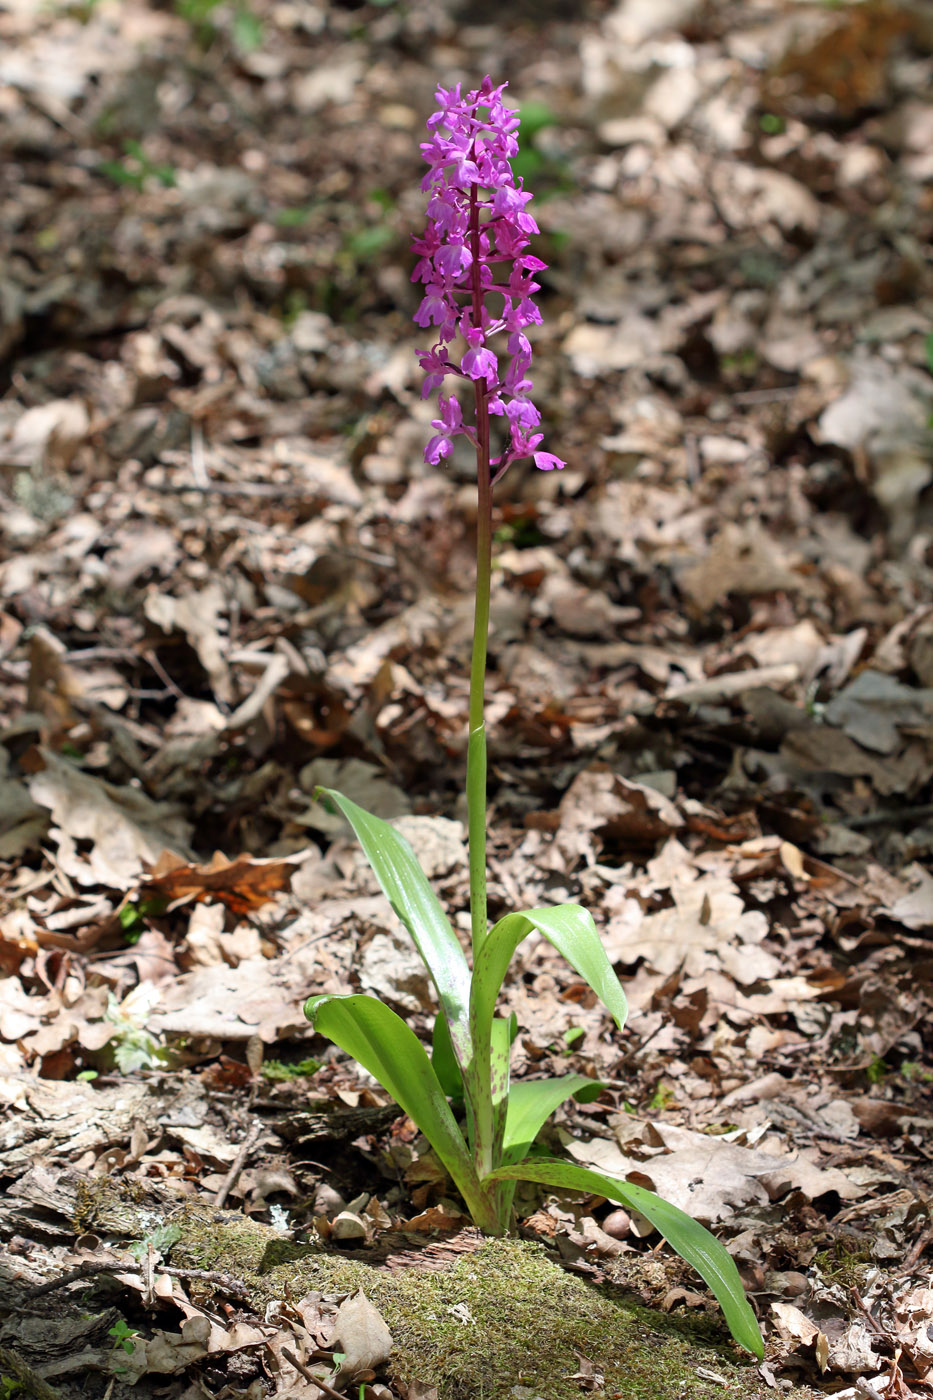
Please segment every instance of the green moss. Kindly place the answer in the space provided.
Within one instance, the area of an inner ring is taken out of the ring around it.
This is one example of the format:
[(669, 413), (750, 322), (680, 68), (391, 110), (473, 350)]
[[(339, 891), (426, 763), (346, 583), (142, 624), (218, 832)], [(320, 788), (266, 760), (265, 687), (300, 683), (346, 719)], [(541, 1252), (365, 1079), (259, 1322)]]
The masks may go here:
[[(581, 1357), (605, 1377), (603, 1394), (616, 1400), (722, 1400), (723, 1383), (703, 1377), (704, 1369), (726, 1380), (733, 1400), (764, 1400), (769, 1394), (755, 1367), (730, 1345), (723, 1325), (708, 1319), (671, 1318), (631, 1303), (616, 1290), (600, 1288), (564, 1271), (539, 1245), (507, 1239), (488, 1240), (477, 1252), (462, 1257), (450, 1271), (432, 1272), (411, 1268), (395, 1274), (309, 1246), (257, 1237), (253, 1226), (239, 1230), (234, 1220), (229, 1231), (194, 1231), (179, 1248), (185, 1261), (204, 1268), (220, 1268), (247, 1281), (255, 1308), (274, 1298), (297, 1298), (312, 1290), (340, 1294), (362, 1288), (387, 1321), (395, 1343), (389, 1370), (406, 1383), (420, 1379), (438, 1386), (440, 1400), (515, 1400), (516, 1393), (525, 1400), (579, 1400)], [(802, 1400), (816, 1393), (799, 1388), (787, 1393), (790, 1400)]]
[[(699, 1377), (696, 1366), (703, 1364), (729, 1380), (733, 1395), (755, 1396), (763, 1392), (753, 1365), (737, 1364), (727, 1352), (690, 1342), (683, 1326), (623, 1302), (553, 1263), (541, 1246), (509, 1240), (491, 1240), (479, 1252), (461, 1259), (451, 1273), (427, 1274), (411, 1271), (392, 1281), (392, 1291), (381, 1304), (396, 1343), (395, 1366), (402, 1379), (430, 1378), (445, 1400), (506, 1400), (516, 1385), (545, 1400), (578, 1400), (582, 1390), (578, 1376), (584, 1360), (605, 1376), (605, 1393), (622, 1400), (665, 1400), (687, 1394), (700, 1400), (722, 1395), (722, 1385)], [(750, 1375), (752, 1387), (742, 1385)]]
[(864, 1287), (866, 1271), (874, 1264), (870, 1246), (861, 1240), (848, 1239), (844, 1236), (832, 1240), (828, 1248), (814, 1255), (813, 1264), (829, 1283), (837, 1283), (846, 1288), (860, 1288)]
[(307, 1058), (291, 1063), (274, 1060), (266, 1060), (260, 1070), (264, 1078), (276, 1082), (286, 1082), (299, 1078), (313, 1076), (321, 1067), (321, 1062), (311, 1058)]
[[(720, 1318), (671, 1317), (637, 1305), (618, 1286), (600, 1286), (564, 1270), (539, 1244), (494, 1238), (441, 1273), (412, 1266), (394, 1273), (313, 1245), (296, 1244), (269, 1227), (234, 1212), (216, 1213), (207, 1204), (184, 1197), (158, 1200), (150, 1193), (129, 1192), (106, 1179), (85, 1189), (74, 1211), (128, 1238), (144, 1238), (158, 1224), (180, 1232), (170, 1254), (171, 1263), (233, 1275), (247, 1287), (251, 1307), (260, 1314), (271, 1300), (298, 1299), (313, 1291), (339, 1295), (363, 1289), (385, 1318), (395, 1341), (389, 1372), (403, 1381), (421, 1380), (436, 1385), (443, 1400), (579, 1400), (582, 1382), (576, 1378), (588, 1362), (606, 1383), (598, 1392), (610, 1400), (718, 1400), (727, 1392), (734, 1400), (773, 1400), (754, 1363), (731, 1344)], [(637, 1260), (652, 1291), (666, 1286), (668, 1266), (659, 1259), (626, 1253), (617, 1263)], [(189, 1286), (197, 1296), (223, 1290), (223, 1283), (190, 1281)], [(785, 1400), (811, 1400), (818, 1392), (798, 1387), (785, 1392)]]

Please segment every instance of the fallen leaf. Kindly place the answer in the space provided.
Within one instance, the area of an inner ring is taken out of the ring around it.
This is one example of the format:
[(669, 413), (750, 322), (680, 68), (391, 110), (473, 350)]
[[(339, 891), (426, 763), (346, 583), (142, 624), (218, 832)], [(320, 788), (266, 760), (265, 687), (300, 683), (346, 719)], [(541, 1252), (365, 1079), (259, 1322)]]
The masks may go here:
[(792, 567), (785, 553), (772, 537), (752, 525), (740, 525), (729, 522), (712, 541), (705, 559), (680, 569), (679, 582), (699, 612), (706, 613), (732, 593), (747, 595), (772, 593), (779, 590), (794, 592), (806, 587), (804, 576)]
[[(29, 780), (29, 790), (34, 802), (50, 810), (61, 850), (68, 853), (71, 875), (81, 884), (101, 883), (111, 888), (125, 889), (165, 850), (184, 851), (192, 830), (175, 804), (154, 802), (138, 789), (104, 782), (45, 748), (40, 752), (45, 766)], [(86, 860), (77, 858), (73, 842), (88, 840), (92, 846)]]
[(823, 714), (826, 722), (843, 729), (848, 736), (868, 750), (890, 755), (902, 746), (901, 728), (929, 725), (933, 716), (933, 689), (924, 690), (902, 684), (890, 675), (868, 669), (863, 671), (826, 705)]
[(892, 904), (884, 911), (889, 918), (899, 921), (907, 927), (918, 931), (929, 930), (933, 925), (933, 875), (921, 866), (915, 864), (903, 873), (904, 879), (911, 882), (916, 881), (915, 887)]
[(388, 1359), (393, 1343), (392, 1336), (382, 1316), (361, 1290), (340, 1304), (336, 1318), (332, 1342), (333, 1348), (345, 1353), (333, 1384), (338, 1388), (363, 1371), (375, 1371)]
[(820, 1333), (819, 1327), (794, 1305), (778, 1302), (770, 1306), (778, 1330), (782, 1336), (789, 1340), (802, 1342), (807, 1345), (813, 1344)]
[(593, 768), (579, 773), (559, 803), (560, 824), (551, 848), (544, 853), (544, 862), (549, 869), (564, 871), (574, 868), (581, 856), (588, 865), (593, 863), (600, 844), (594, 837), (646, 844), (654, 842), (683, 826), (684, 820), (673, 803), (654, 788), (627, 780), (605, 769)]
[(218, 851), (207, 865), (188, 864), (172, 852), (164, 851), (152, 866), (138, 893), (141, 900), (163, 900), (167, 909), (174, 909), (193, 901), (216, 900), (235, 914), (242, 917), (260, 908), (288, 886), (295, 867), (306, 858), (306, 851), (284, 859), (259, 859), (245, 855), (231, 860)]
[(613, 962), (632, 963), (642, 958), (657, 971), (668, 975), (681, 968), (692, 977), (722, 966), (737, 982), (746, 985), (777, 975), (782, 970), (777, 959), (759, 946), (768, 931), (767, 917), (759, 911), (748, 911), (736, 885), (727, 876), (699, 874), (682, 844), (673, 837), (647, 868), (654, 889), (669, 888), (674, 906), (645, 916), (637, 923), (631, 918), (630, 902), (620, 891), (612, 890), (607, 898), (607, 908), (621, 907), (621, 918), (610, 917), (604, 943)]

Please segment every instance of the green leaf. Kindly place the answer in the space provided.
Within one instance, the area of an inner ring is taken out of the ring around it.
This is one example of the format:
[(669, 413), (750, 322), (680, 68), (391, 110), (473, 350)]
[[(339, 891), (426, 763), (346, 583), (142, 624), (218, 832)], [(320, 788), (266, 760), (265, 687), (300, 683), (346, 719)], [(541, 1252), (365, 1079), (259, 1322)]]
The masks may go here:
[(578, 1074), (569, 1074), (565, 1076), (520, 1081), (512, 1084), (509, 1094), (502, 1157), (502, 1165), (521, 1161), (546, 1121), (557, 1108), (570, 1097), (575, 1097), (581, 1102), (588, 1102), (598, 1097), (604, 1087), (602, 1083)]
[(365, 261), (371, 259), (394, 241), (396, 235), (394, 229), (388, 225), (372, 225), (356, 231), (347, 241), (347, 248), (359, 261)]
[(359, 994), (337, 996), (325, 994), (309, 998), (303, 1010), (316, 1031), (328, 1037), (372, 1074), (430, 1141), (473, 1213), (478, 1196), (476, 1175), (464, 1140), (451, 1111), (443, 1089), (419, 1040), (400, 1017), (376, 998)]
[(318, 787), (316, 796), (324, 794), (332, 800), (351, 825), (384, 892), (397, 916), (408, 931), (435, 984), (441, 1002), (446, 1012), (455, 1053), (462, 1066), (471, 1058), (468, 1012), (470, 993), (470, 973), (460, 944), (431, 886), (419, 865), (409, 842), (388, 823), (368, 813), (351, 800), (333, 790)]
[(733, 1337), (740, 1345), (760, 1359), (764, 1356), (763, 1343), (757, 1321), (745, 1295), (735, 1263), (724, 1247), (708, 1230), (678, 1208), (665, 1201), (655, 1193), (627, 1182), (619, 1181), (587, 1168), (555, 1159), (535, 1159), (499, 1168), (483, 1179), (481, 1186), (500, 1180), (526, 1180), (550, 1186), (581, 1190), (607, 1197), (641, 1213), (658, 1229), (680, 1256), (700, 1274), (717, 1298)]
[(513, 953), (524, 937), (536, 930), (549, 940), (595, 991), (621, 1028), (628, 1013), (625, 995), (609, 961), (591, 915), (579, 904), (537, 909), (507, 915), (494, 926), (475, 958), (470, 1005), (470, 1027), (474, 1051), (473, 1063), (464, 1069), (468, 1095), (482, 1091), (481, 1085), (490, 1079), (489, 1045), (496, 999)]
[(431, 1063), (446, 1096), (458, 1103), (462, 1103), (464, 1096), (462, 1075), (453, 1050), (449, 1027), (443, 1008), (436, 1014), (433, 1031)]
[[(581, 1102), (588, 1102), (598, 1097), (604, 1087), (602, 1083), (576, 1074), (513, 1083), (510, 1089), (504, 1133), (499, 1159), (502, 1165), (521, 1162), (546, 1121), (561, 1103), (573, 1096)], [(500, 1199), (500, 1209), (504, 1215), (510, 1214), (515, 1187), (515, 1181), (502, 1184), (503, 1195)]]
[(492, 1023), (490, 1039), (490, 1089), (494, 1130), (493, 1141), (493, 1161), (501, 1161), (501, 1148), (506, 1119), (510, 1080), (511, 1017), (495, 1017)]

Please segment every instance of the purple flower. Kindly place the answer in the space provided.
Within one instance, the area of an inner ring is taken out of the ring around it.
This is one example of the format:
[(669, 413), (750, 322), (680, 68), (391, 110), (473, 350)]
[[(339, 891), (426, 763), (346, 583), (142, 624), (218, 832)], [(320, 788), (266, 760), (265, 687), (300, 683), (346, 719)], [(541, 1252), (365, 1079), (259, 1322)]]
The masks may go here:
[[(538, 225), (526, 208), (531, 198), (509, 164), (518, 151), (518, 115), (502, 103), (506, 83), (495, 86), (487, 75), (479, 88), (463, 96), (460, 85), (436, 91), (437, 110), (426, 121), (430, 139), (420, 147), (429, 168), (421, 185), (428, 198), (428, 226), (423, 238), (413, 240), (412, 249), (419, 257), (411, 279), (423, 283), (426, 292), (413, 320), (424, 328), (437, 326), (437, 341), (430, 350), (417, 352), (426, 377), (423, 393), (428, 397), (450, 373), (473, 381), (479, 394), (485, 393), (487, 411), (509, 429), (506, 449), (495, 462), (497, 480), (512, 461), (529, 456), (542, 471), (565, 465), (556, 455), (536, 450), (544, 435), (533, 432), (541, 417), (528, 395), (533, 386), (527, 375), (533, 353), (524, 328), (542, 321), (532, 296), (541, 288), (536, 277), (547, 265), (528, 250), (529, 235), (538, 233)], [(475, 433), (464, 424), (457, 399), (440, 395), (440, 417), (432, 423), (438, 431), (427, 444), (424, 458), (433, 465), (451, 454), (453, 437), (466, 435), (476, 442)], [(506, 333), (509, 362), (500, 372), (500, 359), (488, 342), (499, 333)], [(460, 335), (467, 344), (458, 364), (445, 347)], [(509, 268), (497, 276), (493, 266), (505, 263)]]
[(450, 361), (446, 348), (442, 347), (427, 351), (421, 351), (417, 352), (421, 368), (427, 373), (422, 390), (422, 397), (429, 397), (442, 383), (447, 374), (453, 373), (457, 374), (461, 373)]
[(498, 366), (495, 354), (486, 348), (484, 332), (479, 329), (469, 329), (465, 333), (469, 348), (463, 356), (461, 363), (462, 372), (472, 380), (484, 379), (489, 390), (494, 392), (498, 383)]
[(452, 450), (452, 441), (453, 437), (466, 431), (462, 423), (462, 412), (458, 401), (452, 396), (439, 395), (440, 418), (432, 421), (432, 426), (440, 431), (430, 439), (425, 450), (425, 461), (432, 465), (437, 465), (441, 459), (449, 456)]

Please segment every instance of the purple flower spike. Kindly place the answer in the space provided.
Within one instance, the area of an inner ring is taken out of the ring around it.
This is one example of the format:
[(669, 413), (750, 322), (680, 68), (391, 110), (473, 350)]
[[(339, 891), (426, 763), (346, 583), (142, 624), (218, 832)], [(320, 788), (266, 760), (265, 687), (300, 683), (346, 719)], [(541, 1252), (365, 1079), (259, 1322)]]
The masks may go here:
[[(505, 84), (495, 86), (487, 75), (479, 88), (462, 97), (460, 86), (436, 89), (437, 110), (426, 121), (430, 138), (421, 148), (429, 169), (421, 185), (428, 198), (428, 226), (423, 238), (413, 240), (412, 249), (419, 257), (411, 279), (423, 283), (426, 292), (413, 320), (421, 327), (437, 326), (437, 340), (430, 350), (417, 352), (426, 377), (423, 393), (426, 398), (451, 374), (473, 381), (485, 414), (497, 416), (509, 433), (506, 449), (491, 465), (497, 481), (512, 462), (530, 456), (538, 468), (546, 471), (566, 465), (558, 456), (536, 450), (544, 435), (533, 432), (541, 416), (527, 395), (533, 386), (527, 376), (533, 352), (523, 329), (542, 320), (532, 297), (540, 285), (536, 277), (547, 265), (528, 251), (529, 235), (538, 233), (538, 225), (526, 208), (531, 198), (513, 174), (510, 161), (518, 153), (518, 116), (501, 102)], [(457, 399), (441, 397), (435, 434), (425, 447), (425, 460), (433, 466), (452, 452), (453, 438), (464, 434), (476, 443), (476, 433), (463, 423)], [(509, 362), (503, 371), (489, 341), (499, 333), (506, 333)], [(467, 344), (458, 364), (445, 348), (460, 335)]]

